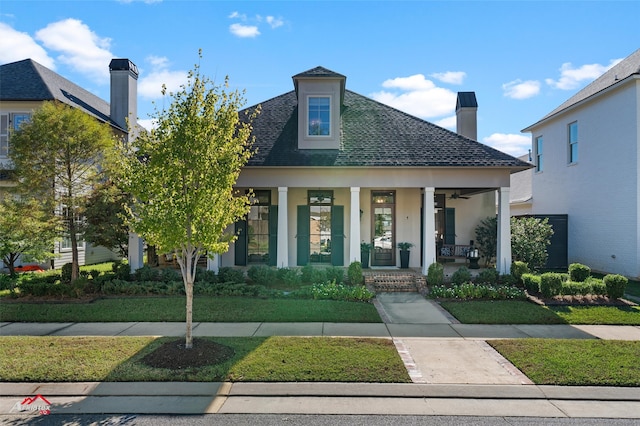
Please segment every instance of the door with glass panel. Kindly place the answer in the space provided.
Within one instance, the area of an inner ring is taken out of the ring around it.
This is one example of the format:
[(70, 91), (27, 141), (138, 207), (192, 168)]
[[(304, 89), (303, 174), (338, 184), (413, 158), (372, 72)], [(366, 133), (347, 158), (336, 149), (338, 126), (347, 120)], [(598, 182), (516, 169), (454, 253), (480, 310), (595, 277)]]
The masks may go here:
[(395, 222), (394, 218), (395, 214), (395, 191), (372, 191), (372, 239), (371, 266), (395, 266), (396, 262), (395, 257)]

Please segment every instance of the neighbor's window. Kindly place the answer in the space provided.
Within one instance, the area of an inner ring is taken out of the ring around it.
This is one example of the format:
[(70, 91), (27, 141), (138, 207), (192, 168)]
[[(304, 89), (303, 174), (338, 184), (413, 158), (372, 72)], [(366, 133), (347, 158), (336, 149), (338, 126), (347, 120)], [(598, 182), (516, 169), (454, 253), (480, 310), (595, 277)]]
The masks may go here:
[(9, 140), (11, 131), (18, 131), (23, 123), (29, 122), (30, 118), (30, 113), (12, 113), (10, 114), (4, 114), (0, 115), (0, 157), (7, 157), (9, 152)]
[(308, 97), (308, 136), (330, 136), (330, 97)]
[(569, 159), (569, 163), (574, 163), (578, 161), (578, 123), (574, 122), (570, 124), (569, 123), (568, 127)]
[[(63, 235), (60, 244), (60, 250), (70, 250), (72, 247), (70, 233), (70, 214), (69, 210), (65, 205), (62, 208)], [(78, 215), (74, 215), (73, 219), (76, 224), (76, 229), (82, 225), (84, 221), (84, 218)], [(80, 248), (84, 245), (84, 241), (81, 239), (81, 235), (77, 233), (77, 247)]]
[(541, 172), (543, 169), (543, 138), (542, 136), (535, 138), (535, 144), (536, 166), (536, 172)]

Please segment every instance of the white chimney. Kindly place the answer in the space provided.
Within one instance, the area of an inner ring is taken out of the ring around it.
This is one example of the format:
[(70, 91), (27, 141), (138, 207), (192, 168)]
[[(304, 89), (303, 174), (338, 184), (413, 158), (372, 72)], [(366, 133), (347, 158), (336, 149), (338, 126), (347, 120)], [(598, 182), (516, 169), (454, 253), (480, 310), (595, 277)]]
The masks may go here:
[(110, 117), (116, 124), (126, 132), (128, 132), (129, 127), (133, 128), (131, 134), (128, 134), (126, 140), (129, 141), (135, 138), (135, 128), (137, 121), (137, 88), (138, 70), (136, 65), (128, 59), (112, 59), (109, 66), (111, 78), (110, 105)]
[(458, 92), (457, 96), (456, 111), (456, 117), (457, 121), (456, 132), (460, 135), (473, 140), (477, 140), (477, 102), (475, 92)]

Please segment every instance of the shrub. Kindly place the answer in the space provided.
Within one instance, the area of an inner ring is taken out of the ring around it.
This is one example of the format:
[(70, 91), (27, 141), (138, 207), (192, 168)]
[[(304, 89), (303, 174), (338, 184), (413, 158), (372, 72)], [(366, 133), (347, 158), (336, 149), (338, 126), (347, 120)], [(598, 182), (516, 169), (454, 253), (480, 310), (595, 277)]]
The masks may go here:
[(325, 300), (334, 300), (349, 301), (368, 302), (376, 295), (363, 286), (348, 286), (341, 284), (336, 284), (334, 281), (313, 285), (310, 290), (311, 294), (314, 299)]
[(608, 297), (613, 298), (619, 298), (623, 297), (626, 287), (628, 283), (628, 279), (622, 275), (614, 274), (609, 274), (604, 277), (603, 281), (606, 287), (606, 293)]
[(140, 268), (135, 271), (134, 276), (136, 281), (161, 281), (160, 271), (157, 269), (155, 269), (148, 265), (144, 265), (144, 266)]
[(579, 263), (572, 263), (569, 267), (569, 276), (571, 281), (578, 282), (583, 282), (589, 277), (591, 273), (591, 269), (587, 266)]
[(562, 284), (561, 295), (585, 295), (592, 294), (592, 290), (591, 283), (587, 282), (567, 281)]
[(355, 261), (349, 265), (347, 274), (350, 285), (359, 285), (363, 283), (363, 272), (361, 262)]
[(479, 284), (494, 285), (498, 283), (499, 274), (495, 268), (489, 268), (480, 272), (475, 282)]
[(0, 290), (11, 290), (16, 286), (17, 282), (17, 280), (9, 275), (0, 273)]
[(563, 279), (562, 275), (557, 273), (552, 273), (548, 272), (541, 275), (540, 288), (540, 292), (544, 298), (548, 298), (559, 295), (562, 291)]
[(592, 294), (597, 295), (606, 295), (607, 293), (606, 285), (604, 283), (603, 279), (601, 279), (593, 277), (589, 277), (585, 282), (589, 283), (591, 290)]
[(431, 286), (443, 285), (444, 280), (444, 268), (442, 264), (434, 263), (429, 266), (427, 276), (427, 283)]
[[(316, 268), (311, 265), (307, 265), (302, 268), (301, 282), (308, 284), (313, 284), (322, 283), (328, 280), (324, 269)], [(284, 273), (287, 271), (281, 271)]]
[(326, 281), (335, 281), (337, 285), (338, 284), (341, 284), (344, 280), (344, 269), (341, 267), (334, 266), (330, 266), (325, 269), (325, 273)]
[(218, 276), (218, 283), (245, 283), (245, 279), (243, 271), (241, 270), (229, 267), (223, 267), (219, 269)]
[(217, 283), (218, 279), (215, 272), (211, 270), (204, 269), (198, 268), (196, 274), (196, 282), (208, 283), (213, 284), (213, 283)]
[(510, 222), (511, 226), (511, 241), (513, 258), (514, 260), (526, 262), (531, 269), (536, 270), (543, 268), (546, 263), (548, 255), (547, 248), (550, 244), (551, 237), (554, 233), (552, 225), (549, 224), (547, 218), (542, 219), (531, 217), (512, 217)]
[(62, 266), (61, 271), (61, 281), (64, 283), (69, 283), (71, 282), (72, 270), (72, 263), (66, 263)]
[(529, 273), (530, 271), (526, 262), (520, 261), (514, 261), (511, 267), (511, 275), (519, 282), (517, 283), (522, 283), (522, 275), (526, 273)]
[(88, 271), (88, 274), (91, 279), (94, 280), (101, 275), (101, 271), (96, 269), (93, 269)]
[(254, 284), (266, 286), (271, 285), (277, 278), (277, 272), (273, 269), (269, 267), (264, 265), (258, 266), (252, 266), (248, 269), (247, 274), (248, 277)]
[(536, 293), (540, 291), (540, 285), (541, 277), (537, 275), (529, 273), (524, 273), (521, 277), (522, 282), (526, 290), (531, 293), (536, 292)]
[(452, 276), (451, 280), (453, 284), (462, 285), (460, 284), (471, 282), (472, 278), (471, 273), (468, 268), (463, 266), (458, 269)]
[(278, 271), (278, 275), (280, 279), (287, 287), (294, 288), (299, 287), (301, 283), (301, 276), (298, 270), (294, 268), (280, 268)]
[(122, 280), (130, 280), (131, 278), (131, 269), (129, 265), (120, 261), (116, 261), (112, 266), (112, 269), (114, 273), (116, 278)]
[[(165, 268), (161, 270), (160, 275), (160, 280), (164, 282), (172, 282), (177, 281), (182, 282), (183, 280), (182, 273), (179, 271), (173, 268)], [(197, 278), (197, 274), (196, 272), (196, 276)]]
[(521, 281), (517, 280), (513, 275), (509, 274), (502, 274), (504, 275), (499, 275), (498, 279), (498, 283), (502, 285), (509, 286), (513, 286), (520, 285)]
[(526, 296), (521, 289), (511, 286), (497, 286), (477, 285), (469, 283), (458, 285), (452, 285), (451, 287), (443, 286), (436, 286), (431, 288), (430, 296), (434, 298), (463, 299), (463, 300), (474, 299), (489, 299), (493, 300), (516, 299), (524, 299)]

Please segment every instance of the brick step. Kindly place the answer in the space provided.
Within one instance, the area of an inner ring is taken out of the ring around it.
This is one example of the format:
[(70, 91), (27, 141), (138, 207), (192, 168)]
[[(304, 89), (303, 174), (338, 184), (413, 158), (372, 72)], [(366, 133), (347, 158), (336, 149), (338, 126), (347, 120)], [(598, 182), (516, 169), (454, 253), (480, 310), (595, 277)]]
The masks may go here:
[(387, 273), (385, 274), (372, 274), (365, 277), (365, 283), (373, 287), (376, 292), (414, 292), (419, 291), (421, 286), (424, 286), (425, 282), (424, 277), (418, 276), (414, 274), (398, 273)]

